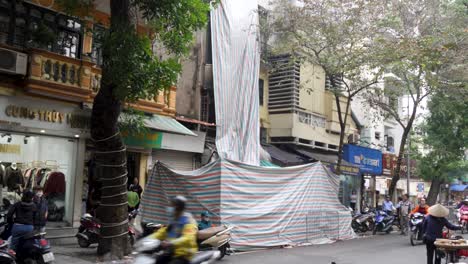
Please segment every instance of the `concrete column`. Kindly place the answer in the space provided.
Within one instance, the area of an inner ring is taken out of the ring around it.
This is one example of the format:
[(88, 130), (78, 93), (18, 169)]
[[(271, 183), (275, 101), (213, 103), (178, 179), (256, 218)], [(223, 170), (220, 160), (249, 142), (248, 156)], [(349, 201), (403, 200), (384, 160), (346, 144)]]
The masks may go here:
[(78, 147), (76, 163), (76, 170), (74, 180), (74, 193), (73, 208), (72, 223), (71, 223), (73, 227), (79, 227), (80, 223), (80, 218), (82, 215), (82, 202), (83, 186), (85, 159), (85, 151), (86, 147), (85, 140), (86, 139), (80, 138), (78, 142)]

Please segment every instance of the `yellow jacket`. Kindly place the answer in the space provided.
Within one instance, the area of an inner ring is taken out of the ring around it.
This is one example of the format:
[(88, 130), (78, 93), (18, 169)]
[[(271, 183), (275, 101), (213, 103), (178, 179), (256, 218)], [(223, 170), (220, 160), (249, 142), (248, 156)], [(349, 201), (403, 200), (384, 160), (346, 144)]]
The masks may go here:
[(177, 220), (172, 220), (168, 227), (164, 227), (160, 229), (152, 235), (152, 237), (161, 241), (166, 240), (172, 243), (174, 247), (174, 257), (183, 257), (187, 259), (187, 260), (191, 260), (194, 255), (198, 250), (197, 243), (197, 233), (198, 231), (196, 222), (190, 214), (186, 213)]

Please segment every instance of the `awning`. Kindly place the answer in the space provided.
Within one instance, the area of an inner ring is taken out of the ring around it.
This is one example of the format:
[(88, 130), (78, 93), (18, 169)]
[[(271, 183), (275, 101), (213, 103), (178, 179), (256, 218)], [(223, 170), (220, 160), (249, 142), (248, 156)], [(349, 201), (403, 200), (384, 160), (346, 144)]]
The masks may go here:
[(454, 184), (456, 185), (451, 185), (450, 187), (450, 191), (459, 192), (464, 192), (466, 188), (467, 190), (468, 186), (468, 185)]
[[(326, 164), (330, 165), (332, 170), (335, 171), (338, 160), (338, 156), (334, 154), (330, 154), (318, 153), (301, 149), (295, 149), (296, 152), (300, 154), (309, 158), (315, 161), (319, 161)], [(356, 165), (351, 163), (344, 160), (342, 160), (341, 165), (341, 171), (343, 174), (356, 175), (360, 175), (360, 171), (359, 166)]]
[(305, 163), (305, 160), (299, 156), (280, 149), (276, 147), (269, 145), (262, 145), (263, 148), (268, 152), (275, 163), (278, 163), (283, 166), (293, 166), (303, 164)]
[(176, 120), (173, 118), (159, 115), (155, 115), (153, 116), (148, 118), (144, 120), (145, 126), (149, 128), (161, 131), (174, 133), (177, 134), (187, 135), (192, 136), (197, 136), (197, 135), (181, 124)]
[(260, 166), (265, 167), (273, 168), (277, 168), (280, 167), (274, 164), (269, 161), (265, 160), (261, 160), (260, 165)]

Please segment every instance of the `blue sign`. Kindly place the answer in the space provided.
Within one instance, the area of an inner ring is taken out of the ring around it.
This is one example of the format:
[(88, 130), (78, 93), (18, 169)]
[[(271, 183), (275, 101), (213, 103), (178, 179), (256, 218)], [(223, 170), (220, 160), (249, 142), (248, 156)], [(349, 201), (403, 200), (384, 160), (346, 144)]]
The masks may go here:
[(374, 175), (382, 175), (382, 152), (379, 150), (364, 147), (355, 145), (345, 144), (343, 147), (343, 159), (349, 162), (360, 166), (361, 172)]

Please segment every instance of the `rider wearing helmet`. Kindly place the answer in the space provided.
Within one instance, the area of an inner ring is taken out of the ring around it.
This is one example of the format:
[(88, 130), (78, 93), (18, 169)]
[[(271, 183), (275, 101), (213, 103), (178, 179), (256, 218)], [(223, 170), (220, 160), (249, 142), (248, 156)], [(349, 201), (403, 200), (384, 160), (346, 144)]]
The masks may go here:
[(167, 211), (170, 215), (170, 221), (168, 226), (160, 229), (152, 235), (152, 237), (162, 241), (161, 245), (163, 249), (167, 250), (168, 254), (165, 254), (159, 257), (157, 261), (158, 264), (188, 264), (198, 249), (196, 237), (197, 233), (197, 225), (191, 214), (185, 212), (186, 205), (187, 201), (185, 197), (181, 196), (177, 196), (171, 200), (171, 206), (167, 208)]
[(199, 224), (198, 225), (198, 230), (200, 231), (209, 228), (211, 228), (213, 225), (210, 219), (210, 215), (209, 212), (206, 211), (201, 214), (201, 220)]
[(426, 201), (423, 197), (420, 201), (419, 205), (414, 208), (411, 212), (411, 216), (412, 215), (419, 212), (420, 213), (427, 216), (429, 207), (426, 203)]

